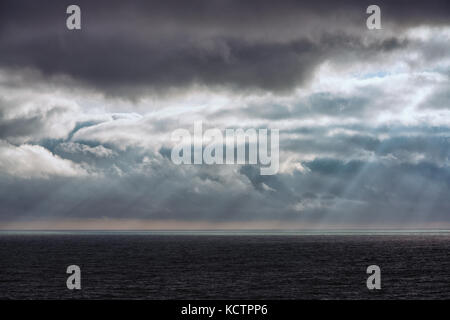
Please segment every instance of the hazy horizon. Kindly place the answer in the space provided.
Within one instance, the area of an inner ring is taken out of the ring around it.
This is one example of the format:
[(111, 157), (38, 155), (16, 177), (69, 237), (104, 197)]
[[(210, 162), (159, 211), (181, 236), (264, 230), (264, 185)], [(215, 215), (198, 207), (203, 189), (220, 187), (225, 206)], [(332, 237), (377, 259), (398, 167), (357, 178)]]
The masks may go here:
[(160, 221), (156, 223), (153, 221), (126, 221), (120, 220), (107, 222), (99, 220), (89, 220), (85, 221), (49, 221), (25, 223), (14, 223), (4, 224), (0, 226), (0, 231), (84, 231), (175, 231), (267, 231), (300, 231), (350, 231), (354, 230), (359, 231), (421, 231), (450, 230), (450, 224), (438, 223), (423, 225), (349, 225), (316, 225), (284, 224), (274, 221), (270, 222), (248, 223), (207, 223), (172, 221)]

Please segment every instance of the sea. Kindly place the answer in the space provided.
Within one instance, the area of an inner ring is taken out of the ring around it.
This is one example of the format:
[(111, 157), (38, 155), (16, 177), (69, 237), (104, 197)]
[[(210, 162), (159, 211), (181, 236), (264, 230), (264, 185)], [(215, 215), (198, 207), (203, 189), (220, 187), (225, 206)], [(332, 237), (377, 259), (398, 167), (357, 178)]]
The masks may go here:
[[(445, 230), (373, 231), (273, 231), (269, 230), (249, 231), (0, 231), (0, 299), (197, 299), (259, 299), (263, 300), (324, 299), (450, 299), (450, 232)], [(81, 290), (69, 290), (65, 284), (69, 275), (66, 268), (72, 264), (80, 267)], [(381, 289), (369, 290), (367, 286), (367, 267), (376, 264), (380, 269)]]

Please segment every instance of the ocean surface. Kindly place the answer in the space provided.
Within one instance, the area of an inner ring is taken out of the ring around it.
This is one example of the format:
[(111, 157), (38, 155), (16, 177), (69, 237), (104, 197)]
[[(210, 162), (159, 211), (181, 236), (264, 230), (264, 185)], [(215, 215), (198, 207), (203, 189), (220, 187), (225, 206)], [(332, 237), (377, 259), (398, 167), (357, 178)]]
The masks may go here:
[[(26, 232), (2, 231), (0, 235), (0, 299), (450, 299), (450, 233), (441, 231), (427, 232), (272, 232), (268, 231), (248, 232), (61, 232)], [(66, 267), (74, 264), (81, 267), (81, 290), (68, 290), (66, 286)], [(366, 268), (370, 265), (378, 265), (381, 269), (381, 290), (368, 290), (366, 286)]]

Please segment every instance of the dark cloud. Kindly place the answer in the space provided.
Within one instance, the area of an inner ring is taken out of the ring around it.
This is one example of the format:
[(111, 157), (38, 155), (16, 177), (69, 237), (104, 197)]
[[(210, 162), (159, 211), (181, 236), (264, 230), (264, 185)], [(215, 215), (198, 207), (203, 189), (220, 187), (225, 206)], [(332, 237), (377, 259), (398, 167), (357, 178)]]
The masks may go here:
[[(368, 2), (355, 1), (239, 1), (235, 0), (193, 1), (76, 1), (82, 9), (82, 31), (68, 31), (65, 27), (65, 9), (72, 1), (7, 1), (0, 4), (0, 66), (10, 68), (32, 67), (38, 69), (45, 75), (67, 75), (87, 85), (113, 94), (122, 93), (135, 93), (141, 89), (157, 89), (182, 88), (194, 83), (212, 86), (223, 86), (242, 89), (287, 90), (308, 80), (318, 64), (334, 55), (336, 59), (351, 60), (357, 57), (365, 59), (380, 52), (404, 48), (406, 44), (403, 40), (390, 37), (367, 44), (365, 22)], [(447, 23), (450, 13), (448, 1), (379, 1), (386, 23), (400, 26), (411, 25)]]

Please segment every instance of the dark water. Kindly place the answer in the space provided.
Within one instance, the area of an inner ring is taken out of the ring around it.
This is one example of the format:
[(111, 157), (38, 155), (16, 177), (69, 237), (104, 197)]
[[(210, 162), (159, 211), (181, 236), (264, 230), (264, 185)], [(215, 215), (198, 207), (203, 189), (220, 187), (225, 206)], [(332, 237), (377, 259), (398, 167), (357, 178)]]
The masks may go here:
[[(361, 299), (371, 298), (384, 299), (437, 299), (450, 298), (450, 235), (379, 235), (363, 236), (309, 235), (305, 236), (281, 235), (179, 235), (164, 234), (6, 234), (0, 235), (0, 299), (18, 299), (125, 298), (140, 299)], [(382, 291), (369, 291), (366, 286), (366, 267), (372, 264), (380, 265), (382, 278)], [(66, 267), (72, 264), (81, 266), (82, 291), (71, 291), (66, 288)]]

